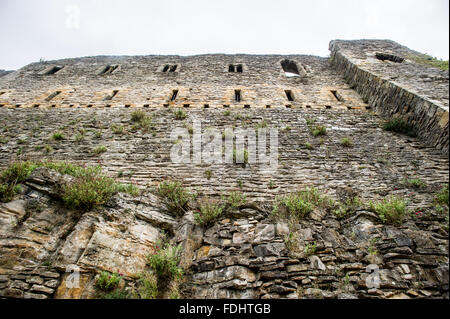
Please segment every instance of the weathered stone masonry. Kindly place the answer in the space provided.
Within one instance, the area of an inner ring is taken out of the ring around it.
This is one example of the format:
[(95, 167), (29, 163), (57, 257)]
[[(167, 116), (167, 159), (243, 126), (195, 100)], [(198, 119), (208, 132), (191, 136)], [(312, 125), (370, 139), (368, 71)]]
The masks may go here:
[[(352, 87), (356, 89), (361, 96), (381, 114), (388, 116), (398, 115), (407, 119), (408, 123), (417, 128), (419, 135), (429, 144), (448, 154), (449, 146), (449, 110), (448, 71), (444, 71), (434, 68), (427, 67), (410, 60), (411, 56), (418, 53), (391, 41), (341, 41), (337, 40), (330, 43), (331, 58), (333, 63)], [(376, 58), (377, 53), (390, 54), (394, 53), (405, 60), (401, 63), (388, 61), (382, 62)]]
[[(20, 194), (12, 202), (0, 204), (0, 296), (7, 298), (91, 298), (95, 295), (94, 276), (100, 271), (120, 271), (129, 282), (145, 269), (145, 256), (164, 230), (173, 235), (172, 240), (184, 246), (182, 263), (186, 271), (182, 296), (191, 298), (448, 298), (449, 240), (445, 217), (449, 210), (437, 211), (433, 196), (448, 180), (448, 122), (448, 81), (448, 73), (409, 62), (398, 63), (372, 58), (377, 52), (406, 57), (405, 51), (390, 41), (332, 42), (332, 64), (325, 58), (306, 56), (207, 55), (191, 57), (163, 56), (127, 57), (92, 57), (35, 63), (0, 78), (0, 169), (17, 160), (64, 160), (81, 165), (101, 165), (107, 174), (124, 182), (135, 183), (144, 190), (168, 179), (179, 180), (190, 190), (215, 199), (232, 191), (243, 191), (251, 204), (205, 229), (195, 224), (192, 210), (178, 220), (170, 216), (157, 196), (147, 191), (138, 198), (121, 194), (105, 207), (81, 215), (63, 207), (51, 197), (64, 177), (51, 170), (38, 169), (26, 181)], [(189, 127), (194, 118), (201, 119), (203, 128), (255, 127), (263, 121), (279, 130), (279, 166), (276, 172), (264, 172), (258, 165), (212, 164), (175, 164), (170, 161), (170, 132), (175, 127)], [(349, 218), (342, 220), (318, 210), (297, 224), (295, 240), (301, 251), (314, 243), (315, 253), (291, 256), (284, 240), (290, 229), (286, 223), (272, 221), (270, 214), (274, 197), (314, 186), (336, 200), (342, 200), (349, 189), (366, 202), (394, 195), (407, 199), (411, 214), (401, 226), (383, 225), (375, 213), (361, 209)], [(410, 96), (408, 119), (420, 129), (420, 138), (413, 138), (381, 130), (379, 124), (382, 119), (372, 111), (399, 113), (405, 96)], [(147, 131), (134, 128), (130, 116), (135, 109), (144, 110), (152, 119), (152, 129)], [(378, 264), (381, 282), (379, 289), (368, 289), (366, 266)], [(80, 288), (67, 288), (68, 265), (80, 268)], [(305, 119), (314, 119), (328, 130), (325, 137), (313, 137)], [(300, 76), (287, 78), (281, 64), (286, 59), (295, 62)], [(410, 86), (407, 94), (390, 81), (375, 78), (393, 71), (402, 87)], [(418, 189), (404, 183), (409, 178), (420, 179), (426, 185)], [(180, 107), (188, 114), (185, 120), (176, 120), (173, 111)], [(342, 147), (340, 140), (345, 137), (352, 138), (353, 148)], [(425, 116), (421, 102), (436, 110), (433, 115)], [(229, 72), (229, 65), (242, 65), (242, 72)], [(57, 142), (50, 137), (60, 131), (66, 138)], [(91, 151), (101, 144), (107, 151), (98, 155)], [(40, 209), (29, 212), (30, 201), (37, 202)], [(164, 71), (165, 65), (177, 66), (174, 72)], [(112, 126), (123, 126), (122, 134), (115, 133)], [(235, 100), (235, 90), (240, 90), (241, 101)], [(174, 90), (178, 90), (176, 100), (170, 101)], [(290, 91), (294, 101), (289, 101), (285, 91)], [(82, 129), (84, 139), (76, 139)]]

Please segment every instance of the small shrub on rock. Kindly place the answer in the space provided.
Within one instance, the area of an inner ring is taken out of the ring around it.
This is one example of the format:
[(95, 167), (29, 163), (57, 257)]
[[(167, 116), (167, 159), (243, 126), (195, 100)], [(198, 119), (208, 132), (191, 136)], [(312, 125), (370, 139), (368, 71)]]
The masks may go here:
[(449, 204), (449, 186), (448, 184), (444, 186), (443, 186), (441, 190), (436, 194), (435, 199), (436, 202), (441, 205), (446, 205), (448, 208)]
[(328, 209), (334, 206), (334, 204), (331, 199), (326, 196), (321, 194), (318, 189), (313, 187), (314, 188), (306, 188), (305, 190), (295, 193), (282, 196), (276, 198), (272, 212), (272, 216), (284, 219), (291, 219), (289, 218), (301, 219), (313, 211), (314, 207)]
[(390, 131), (407, 135), (413, 137), (417, 136), (417, 133), (413, 127), (407, 123), (404, 119), (400, 118), (393, 118), (393, 119), (386, 121), (382, 124), (382, 128), (387, 131)]
[(168, 211), (175, 216), (179, 217), (184, 215), (185, 211), (192, 196), (188, 191), (183, 188), (180, 182), (172, 181), (165, 181), (160, 183), (156, 190), (157, 194), (160, 196)]
[(397, 197), (391, 196), (381, 201), (376, 203), (370, 201), (370, 209), (378, 214), (383, 223), (390, 224), (401, 224), (404, 218), (407, 213), (406, 201)]
[(180, 261), (182, 247), (181, 245), (175, 246), (165, 243), (158, 242), (153, 253), (147, 256), (147, 263), (156, 273), (160, 278), (164, 278), (169, 280), (176, 279), (180, 279), (183, 275), (183, 269), (180, 267), (178, 265)]
[(17, 162), (12, 164), (0, 174), (0, 201), (9, 201), (13, 199), (14, 195), (20, 191), (20, 183), (23, 183), (30, 175), (33, 171), (39, 167), (43, 167), (54, 170), (62, 174), (70, 175), (75, 178), (66, 184), (60, 185), (61, 190), (59, 195), (66, 207), (74, 209), (88, 210), (100, 205), (105, 204), (116, 192), (125, 192), (135, 196), (139, 194), (139, 190), (135, 185), (122, 184), (116, 183), (114, 179), (108, 177), (102, 174), (100, 166), (83, 167), (64, 162), (29, 162)]
[(214, 223), (223, 213), (224, 209), (224, 205), (208, 199), (204, 199), (199, 205), (198, 211), (194, 215), (195, 222), (200, 225), (204, 226), (208, 226)]
[(122, 277), (119, 274), (115, 273), (111, 273), (106, 271), (102, 271), (99, 275), (96, 280), (95, 284), (97, 288), (103, 291), (109, 291), (114, 290), (118, 286), (120, 281)]

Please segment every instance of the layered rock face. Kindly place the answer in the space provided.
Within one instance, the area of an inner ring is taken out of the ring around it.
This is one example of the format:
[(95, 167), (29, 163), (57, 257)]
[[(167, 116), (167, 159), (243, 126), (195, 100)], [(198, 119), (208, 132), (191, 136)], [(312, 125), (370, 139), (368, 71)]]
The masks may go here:
[[(327, 59), (308, 56), (245, 56), (206, 55), (193, 57), (102, 57), (62, 60), (29, 65), (0, 79), (0, 152), (0, 167), (4, 170), (11, 162), (25, 160), (65, 161), (82, 166), (101, 165), (105, 173), (121, 182), (134, 183), (142, 190), (140, 195), (117, 194), (102, 207), (86, 212), (66, 208), (56, 199), (59, 186), (72, 178), (44, 167), (34, 170), (11, 201), (0, 204), (0, 296), (10, 298), (96, 298), (95, 276), (101, 271), (120, 272), (125, 283), (132, 283), (140, 273), (148, 269), (145, 259), (163, 233), (169, 234), (172, 243), (183, 246), (180, 265), (185, 273), (180, 287), (181, 297), (191, 298), (448, 298), (448, 206), (437, 206), (436, 195), (448, 181), (448, 158), (432, 137), (438, 128), (414, 138), (385, 131), (379, 125), (383, 118), (371, 111), (381, 103), (366, 103), (341, 71), (342, 61), (335, 69)], [(213, 128), (224, 134), (226, 128), (256, 128), (264, 126), (278, 129), (278, 166), (270, 171), (258, 163), (173, 163), (170, 154), (176, 143), (170, 138), (174, 127), (184, 128), (195, 136), (194, 120), (201, 121), (203, 132)], [(272, 213), (276, 198), (308, 187), (315, 187), (337, 202), (343, 203), (351, 192), (365, 203), (380, 201), (394, 195), (406, 201), (408, 213), (400, 224), (385, 224), (368, 205), (359, 205), (351, 215), (342, 218), (329, 210), (317, 207), (295, 223), (275, 218)], [(174, 179), (191, 191), (216, 200), (236, 190), (245, 194), (248, 200), (210, 225), (200, 226), (193, 217), (198, 211), (192, 205), (182, 217), (174, 217), (153, 190), (159, 183)], [(137, 126), (131, 115), (135, 110), (144, 111), (150, 120), (147, 127)], [(326, 127), (326, 135), (313, 136), (311, 122)], [(299, 76), (285, 76), (296, 69), (282, 67), (284, 59), (295, 62)], [(72, 287), (69, 280), (75, 268), (79, 273), (79, 286)], [(441, 85), (439, 80), (436, 90), (440, 103), (446, 104)], [(375, 42), (377, 50), (391, 42)], [(345, 52), (351, 52), (352, 44), (345, 43)], [(429, 67), (429, 74), (443, 74)], [(181, 109), (185, 113), (182, 117), (173, 112)], [(342, 142), (344, 138), (351, 140), (351, 146)], [(370, 63), (390, 63), (376, 59)], [(64, 138), (53, 138), (59, 132)], [(445, 145), (440, 134), (439, 145)], [(354, 55), (362, 49), (357, 45)], [(409, 180), (421, 181), (419, 186)], [(230, 65), (237, 67), (230, 73)]]

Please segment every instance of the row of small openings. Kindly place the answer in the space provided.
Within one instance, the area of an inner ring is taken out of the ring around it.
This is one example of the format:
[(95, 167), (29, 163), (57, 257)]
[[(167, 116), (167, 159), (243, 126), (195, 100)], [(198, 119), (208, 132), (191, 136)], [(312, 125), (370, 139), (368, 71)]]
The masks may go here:
[[(347, 106), (347, 109), (351, 110), (352, 109), (358, 109), (358, 107)], [(203, 108), (210, 108), (210, 104), (203, 104)], [(37, 108), (41, 106), (40, 104), (33, 104), (32, 107)], [(191, 104), (183, 104), (184, 109), (185, 108), (189, 108)], [(292, 104), (287, 104), (283, 106), (287, 107), (285, 108), (292, 108)], [(325, 105), (326, 110), (327, 109), (331, 109), (333, 107), (330, 105)], [(126, 108), (130, 108), (132, 104), (125, 104), (124, 107)], [(224, 108), (228, 108), (231, 106), (228, 104), (224, 104), (223, 106)], [(242, 107), (246, 108), (250, 108), (250, 104), (246, 104)], [(370, 110), (371, 106), (369, 105), (364, 107), (366, 110)], [(93, 107), (93, 104), (87, 104), (86, 107), (91, 108)], [(22, 104), (15, 104), (15, 107), (18, 108), (22, 106)], [(150, 104), (143, 104), (143, 107), (147, 107), (146, 108), (150, 107)], [(104, 106), (108, 108), (112, 107), (111, 103)], [(272, 106), (268, 104), (264, 106), (266, 107), (264, 108), (271, 108)], [(311, 105), (304, 106), (308, 109), (311, 109)], [(2, 103), (1, 102), (0, 107), (4, 107), (6, 105)], [(163, 104), (164, 107), (169, 107), (169, 104)], [(70, 104), (69, 107), (73, 107), (76, 105), (74, 104)], [(52, 104), (51, 107), (56, 107), (56, 104)]]
[[(236, 89), (235, 91), (234, 89), (234, 98), (236, 102), (240, 102), (242, 101), (241, 90)], [(295, 99), (293, 92), (290, 90), (284, 90), (285, 94), (288, 101), (294, 101)], [(343, 101), (343, 99), (341, 95), (335, 90), (330, 91), (336, 99), (338, 101)], [(45, 100), (50, 101), (61, 93), (61, 91), (56, 91), (48, 96)], [(104, 100), (111, 100), (116, 96), (119, 91), (120, 90), (113, 90), (112, 94), (105, 97)], [(175, 101), (176, 98), (178, 94), (178, 90), (173, 90), (170, 99), (170, 101)], [(0, 92), (2, 94), (6, 92)]]
[[(290, 60), (284, 60), (280, 62), (283, 70), (287, 76), (300, 76), (300, 73), (296, 63)], [(243, 64), (229, 64), (228, 71), (232, 73), (243, 73)], [(387, 59), (396, 62), (403, 62), (403, 59), (398, 57), (392, 56), (382, 55), (377, 53), (377, 58), (381, 60)], [(165, 64), (162, 70), (163, 73), (175, 72), (179, 66), (176, 64)], [(120, 65), (108, 65), (98, 74), (112, 74)], [(63, 66), (54, 66), (46, 72), (45, 71), (45, 75), (51, 75), (55, 74), (65, 67)]]
[[(236, 102), (240, 102), (242, 101), (241, 90), (236, 89), (235, 91), (234, 89), (234, 99)], [(294, 95), (292, 91), (290, 90), (285, 90), (286, 98), (287, 96), (288, 101), (294, 101)], [(173, 90), (170, 99), (170, 101), (175, 101), (176, 98), (178, 93), (178, 90)]]
[(173, 65), (166, 64), (163, 69), (162, 71), (163, 73), (168, 72), (175, 72), (177, 68), (178, 65), (177, 64)]
[(242, 64), (230, 64), (228, 70), (230, 72), (234, 72), (241, 73), (243, 72), (243, 68)]

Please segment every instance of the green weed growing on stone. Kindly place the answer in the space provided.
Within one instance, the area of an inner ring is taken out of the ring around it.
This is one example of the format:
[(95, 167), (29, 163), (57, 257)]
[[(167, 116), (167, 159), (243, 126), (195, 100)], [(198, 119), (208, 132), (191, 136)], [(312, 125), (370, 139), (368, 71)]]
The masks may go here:
[(116, 289), (122, 277), (119, 274), (115, 273), (111, 273), (106, 271), (102, 271), (99, 275), (96, 280), (95, 284), (98, 289), (105, 291), (110, 291)]
[(148, 116), (146, 112), (141, 110), (137, 110), (131, 113), (131, 121), (135, 123), (133, 126), (133, 129), (141, 129), (145, 131), (146, 131), (150, 128), (152, 121), (152, 120), (151, 116)]
[(386, 198), (379, 202), (370, 202), (369, 206), (372, 211), (378, 214), (383, 223), (390, 224), (401, 224), (404, 218), (407, 213), (406, 201), (397, 197), (391, 196)]
[(92, 154), (93, 153), (97, 155), (98, 155), (107, 151), (107, 150), (106, 146), (102, 145), (92, 150)]
[(194, 215), (194, 219), (197, 224), (207, 227), (211, 225), (218, 219), (221, 217), (224, 211), (224, 204), (208, 199), (203, 199), (198, 206), (198, 211)]
[(179, 110), (174, 111), (174, 113), (173, 113), (176, 120), (181, 120), (185, 119), (187, 115), (186, 114), (182, 109), (177, 109)]
[(30, 175), (33, 171), (39, 167), (43, 167), (54, 170), (62, 174), (67, 174), (73, 176), (74, 180), (69, 183), (61, 185), (61, 189), (60, 196), (67, 208), (87, 210), (106, 203), (116, 192), (128, 192), (136, 195), (136, 191), (129, 188), (126, 189), (115, 182), (114, 179), (102, 175), (100, 166), (86, 167), (81, 167), (65, 162), (47, 162), (49, 161), (35, 162), (28, 161), (26, 162), (18, 162), (11, 164), (8, 168), (1, 172), (0, 179), (0, 201), (10, 201), (19, 190), (20, 184), (24, 182)]
[(137, 297), (141, 299), (156, 299), (158, 296), (158, 286), (157, 279), (155, 275), (149, 272), (145, 272), (139, 276), (139, 278), (137, 282), (137, 290), (136, 288)]
[(239, 191), (234, 191), (229, 194), (227, 200), (226, 198), (226, 203), (228, 204), (231, 209), (236, 209), (240, 206), (245, 204), (247, 201), (246, 195)]
[(310, 150), (313, 149), (313, 145), (311, 143), (307, 142), (305, 144), (305, 148)]
[(57, 141), (62, 140), (66, 139), (65, 138), (65, 137), (62, 132), (55, 132), (54, 134), (53, 132), (52, 139)]
[(446, 205), (448, 208), (449, 204), (449, 184), (447, 184), (442, 187), (442, 189), (436, 194), (435, 198), (435, 202), (441, 205)]
[(314, 254), (316, 252), (317, 246), (316, 242), (311, 242), (313, 243), (306, 244), (304, 250), (305, 256), (310, 256)]
[(279, 218), (288, 219), (292, 218), (301, 219), (308, 215), (315, 207), (326, 209), (331, 208), (334, 204), (331, 199), (326, 196), (321, 194), (318, 189), (313, 187), (314, 188), (307, 188), (299, 192), (282, 196), (276, 198), (274, 206), (272, 211), (272, 215)]
[(125, 133), (124, 128), (124, 126), (122, 125), (113, 124), (111, 127), (112, 130), (114, 134), (123, 134)]
[(449, 70), (449, 61), (447, 60), (441, 60), (426, 54), (423, 54), (419, 55), (412, 55), (408, 56), (408, 58), (420, 64), (427, 65), (438, 68), (442, 70), (447, 71)]
[(181, 183), (176, 181), (163, 181), (157, 186), (156, 193), (160, 196), (168, 211), (175, 216), (179, 217), (184, 215), (185, 211), (192, 196), (186, 189), (182, 187)]
[(91, 210), (92, 208), (103, 205), (117, 192), (117, 185), (113, 179), (102, 175), (101, 172), (100, 167), (97, 168), (89, 168), (73, 182), (62, 186), (62, 199), (65, 205), (66, 206), (73, 209), (79, 209), (85, 211)]
[(411, 187), (417, 189), (425, 187), (426, 185), (421, 179), (415, 178), (411, 178), (413, 179), (408, 179), (406, 180), (406, 184)]
[(326, 129), (326, 127), (322, 125), (317, 125), (313, 127), (312, 126), (311, 131), (312, 135), (316, 137), (318, 136), (325, 135), (327, 134)]
[(337, 208), (332, 211), (337, 218), (338, 219), (343, 219), (348, 217), (354, 214), (359, 207), (363, 206), (363, 204), (359, 198), (355, 196), (356, 197), (349, 198), (345, 200), (345, 202), (338, 204)]
[(181, 255), (182, 245), (174, 246), (168, 243), (164, 243), (163, 241), (159, 241), (155, 247), (155, 251), (147, 256), (147, 263), (156, 273), (160, 278), (171, 280), (175, 279), (180, 279), (183, 275), (183, 269), (178, 266), (180, 261)]
[(407, 123), (404, 119), (397, 117), (382, 123), (382, 128), (387, 131), (390, 131), (407, 135), (413, 137), (417, 136), (417, 133), (413, 127)]
[(343, 147), (351, 147), (353, 146), (353, 142), (350, 137), (346, 137), (342, 138), (340, 142)]
[(131, 121), (135, 122), (139, 122), (143, 120), (146, 116), (146, 112), (141, 110), (136, 110), (131, 113)]
[(268, 124), (267, 120), (265, 119), (262, 120), (262, 121), (255, 125), (256, 130), (257, 129), (262, 128), (267, 128)]

